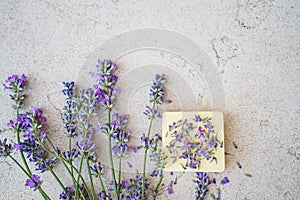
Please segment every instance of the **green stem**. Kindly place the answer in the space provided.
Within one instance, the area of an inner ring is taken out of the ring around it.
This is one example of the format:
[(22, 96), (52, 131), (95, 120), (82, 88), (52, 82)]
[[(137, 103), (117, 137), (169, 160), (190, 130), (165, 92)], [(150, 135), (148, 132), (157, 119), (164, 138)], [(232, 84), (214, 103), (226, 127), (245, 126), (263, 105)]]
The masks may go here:
[(122, 162), (122, 155), (119, 159), (119, 167), (118, 176), (118, 180), (119, 188), (118, 188), (120, 192), (121, 186), (121, 178), (122, 170), (121, 172)]
[(106, 196), (105, 186), (104, 185), (103, 181), (101, 177), (101, 175), (97, 176), (99, 177), (99, 180), (103, 191), (105, 196)]
[[(110, 135), (108, 136), (109, 142), (109, 156), (111, 171), (113, 182), (114, 188), (115, 198), (118, 200), (119, 200), (119, 195), (118, 193), (116, 181), (115, 174), (113, 159), (112, 152), (112, 144), (111, 137)], [(111, 111), (109, 108), (108, 113), (108, 123), (110, 127), (111, 119)]]
[(154, 200), (156, 199), (158, 192), (158, 190), (162, 182), (163, 178), (163, 168), (161, 168), (160, 173), (160, 178), (159, 182), (156, 187), (154, 191), (155, 197), (154, 195)]
[[(22, 166), (13, 156), (9, 155), (9, 159), (10, 157), (18, 166), (28, 177), (30, 179), (33, 181), (35, 180), (32, 179), (32, 175), (23, 168)], [(41, 187), (41, 185), (39, 189), (38, 189), (41, 194), (42, 195), (44, 199), (48, 200), (52, 200), (50, 198), (44, 191)]]
[[(72, 149), (72, 138), (70, 135), (69, 140), (69, 149), (71, 155)], [(71, 171), (72, 175), (74, 174), (73, 167), (71, 167)], [(71, 158), (70, 161), (71, 166), (73, 161)], [(75, 185), (74, 186), (75, 188)]]
[(53, 170), (53, 169), (50, 168), (50, 171), (51, 173), (59, 184), (65, 193), (66, 192), (67, 192), (65, 187), (61, 181)]
[[(148, 147), (145, 147), (144, 155), (143, 168), (143, 172), (142, 187), (142, 200), (146, 199), (145, 198), (145, 186), (146, 170), (146, 165), (147, 157)], [(147, 139), (148, 141), (152, 127), (154, 117), (152, 116), (150, 120), (147, 136), (146, 140)], [(154, 111), (155, 107), (156, 104), (154, 100), (152, 108)]]
[[(75, 167), (75, 166), (71, 164), (66, 160), (55, 152), (53, 152), (43, 145), (44, 144), (40, 142), (43, 149), (46, 150), (46, 151), (54, 156), (60, 157), (59, 158), (63, 164), (65, 168), (71, 176), (72, 178), (73, 184), (77, 186), (78, 184), (79, 186), (79, 182), (76, 181), (74, 175), (75, 174), (72, 174), (70, 170), (66, 164), (67, 162), (78, 174), (78, 170)], [(82, 174), (79, 174), (81, 179), (83, 182), (85, 188), (88, 194), (89, 198), (91, 198), (91, 195), (88, 188), (86, 183), (81, 175)], [(54, 150), (55, 150), (55, 147), (50, 139), (48, 137), (46, 138)], [(84, 196), (81, 190), (78, 191), (81, 193), (82, 197), (84, 197)]]
[[(30, 175), (32, 174), (27, 162), (24, 155), (23, 151), (20, 150), (20, 154), (23, 162), (27, 171)], [(20, 132), (19, 127), (16, 131), (18, 132), (16, 132), (17, 134), (17, 142), (19, 145), (20, 141)], [(16, 117), (18, 120), (19, 112), (19, 107), (17, 107), (16, 113)]]
[(53, 149), (54, 151), (56, 149), (54, 145), (51, 140), (50, 140), (48, 136), (46, 136), (47, 141), (48, 141)]
[[(78, 183), (77, 183), (73, 174), (71, 174), (71, 172), (69, 168), (67, 167), (66, 163), (69, 163), (65, 160), (63, 159), (65, 158), (60, 158), (60, 159), (64, 166), (67, 170), (69, 174), (70, 174), (72, 178), (73, 184), (77, 186)], [(85, 181), (84, 180), (82, 176), (80, 176), (83, 182), (84, 186), (85, 187), (88, 194), (89, 198), (91, 198), (91, 196)], [(80, 189), (79, 191), (80, 193), (85, 200), (85, 197), (82, 191)], [(79, 171), (72, 165), (70, 166), (75, 168), (73, 169), (77, 172)]]
[(82, 155), (81, 158), (79, 168), (77, 179), (76, 183), (77, 183), (76, 188), (75, 192), (76, 190), (75, 196), (76, 198), (77, 195), (76, 194), (78, 194), (79, 188), (79, 181), (82, 169), (84, 155)]
[(90, 183), (92, 190), (92, 196), (93, 198), (91, 199), (95, 199), (95, 195), (96, 197), (95, 192), (93, 181), (91, 172), (90, 167), (89, 160), (87, 156), (86, 158), (86, 162), (88, 170), (89, 177), (90, 181)]

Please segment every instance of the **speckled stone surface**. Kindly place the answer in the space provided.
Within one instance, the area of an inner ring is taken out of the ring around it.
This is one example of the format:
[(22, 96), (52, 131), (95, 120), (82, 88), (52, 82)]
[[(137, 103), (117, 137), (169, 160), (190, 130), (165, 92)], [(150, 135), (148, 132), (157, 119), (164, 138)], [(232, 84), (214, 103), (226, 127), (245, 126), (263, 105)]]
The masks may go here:
[[(143, 1), (77, 1), (15, 1), (1, 0), (0, 5), (0, 74), (1, 83), (8, 75), (26, 73), (29, 79), (26, 104), (42, 108), (48, 120), (48, 134), (59, 147), (66, 143), (60, 118), (60, 111), (64, 104), (64, 100), (60, 93), (63, 81), (77, 80), (79, 85), (86, 86), (89, 81), (87, 73), (97, 62), (96, 58), (110, 55), (119, 65), (120, 82), (119, 87), (121, 91), (117, 106), (120, 112), (131, 114), (130, 127), (133, 132), (133, 142), (138, 142), (140, 134), (146, 130), (147, 121), (141, 114), (147, 101), (149, 84), (156, 71), (165, 73), (169, 81), (167, 95), (174, 103), (162, 107), (162, 111), (218, 110), (224, 112), (226, 151), (231, 154), (226, 157), (226, 169), (224, 173), (215, 175), (219, 181), (225, 175), (230, 179), (230, 183), (221, 187), (222, 199), (231, 200), (247, 199), (251, 200), (262, 199), (300, 199), (299, 187), (300, 183), (300, 139), (299, 135), (300, 121), (300, 80), (299, 53), (300, 29), (300, 3), (295, 0), (281, 1), (277, 0), (217, 1), (155, 1), (151, 0)], [(23, 185), (26, 178), (12, 162), (1, 158), (0, 163), (0, 199), (41, 199), (39, 193), (31, 191)], [(172, 196), (162, 195), (160, 199), (190, 200), (194, 197), (194, 184), (191, 180), (194, 174), (180, 174)], [(0, 138), (8, 137), (13, 138), (12, 133), (5, 128), (8, 118), (14, 116), (6, 93), (0, 91)], [(52, 199), (57, 199), (61, 190), (49, 173), (40, 175), (44, 181), (43, 186)], [(136, 155), (128, 159), (135, 165), (133, 169), (124, 168), (128, 176), (133, 175), (135, 167), (140, 171), (141, 155)], [(55, 170), (66, 185), (72, 182), (59, 164)], [(99, 155), (103, 155), (105, 164), (105, 139), (97, 138)], [(147, 29), (146, 35), (141, 31), (133, 32), (136, 40), (128, 39), (126, 32)], [(154, 131), (160, 131), (161, 121), (155, 121)], [(189, 49), (185, 40), (197, 45)], [(236, 161), (242, 163), (243, 169), (237, 169)], [(125, 52), (127, 47), (134, 47), (135, 51)], [(253, 174), (252, 178), (244, 177), (245, 173)], [(238, 144), (238, 150), (233, 147), (232, 142)], [(150, 28), (157, 28), (162, 32), (156, 32)], [(134, 44), (142, 45), (143, 49), (139, 49)], [(158, 47), (166, 41), (164, 48)], [(118, 39), (123, 39), (123, 43), (118, 43)]]

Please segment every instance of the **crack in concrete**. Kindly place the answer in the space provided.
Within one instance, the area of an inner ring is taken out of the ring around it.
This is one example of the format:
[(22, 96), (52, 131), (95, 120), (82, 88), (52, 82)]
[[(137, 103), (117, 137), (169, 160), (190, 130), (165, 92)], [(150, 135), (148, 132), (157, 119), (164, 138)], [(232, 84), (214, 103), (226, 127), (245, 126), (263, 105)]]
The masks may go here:
[(212, 46), (212, 48), (214, 52), (217, 59), (217, 64), (219, 65), (221, 57), (220, 56), (215, 46), (216, 38), (212, 39), (214, 40), (210, 40), (212, 41), (210, 42)]
[(258, 26), (264, 21), (265, 21), (269, 14), (272, 6), (272, 0), (249, 0), (244, 4), (238, 4), (237, 7), (236, 15), (234, 20), (237, 21), (238, 25), (243, 28), (249, 29), (253, 29)]
[[(296, 151), (298, 150), (291, 148), (288, 149), (288, 154), (293, 156), (296, 157), (297, 160), (300, 160), (300, 156), (299, 152)], [(299, 148), (300, 150), (300, 147), (298, 147)]]
[(61, 112), (61, 110), (57, 108), (53, 102), (51, 102), (49, 94), (47, 94), (47, 99), (48, 101), (53, 107), (56, 111)]
[(227, 65), (228, 61), (237, 56), (235, 53), (237, 51), (238, 47), (238, 45), (234, 43), (228, 37), (224, 36), (219, 40), (215, 38), (210, 41), (212, 48), (212, 49), (214, 52), (217, 60), (218, 70), (219, 73), (223, 74), (225, 70), (225, 66)]
[(0, 133), (4, 133), (10, 130), (8, 129), (7, 129), (3, 128), (5, 129), (0, 129)]
[(8, 161), (4, 160), (2, 161), (0, 161), (0, 164), (4, 164), (2, 163), (6, 164), (11, 167), (12, 166)]

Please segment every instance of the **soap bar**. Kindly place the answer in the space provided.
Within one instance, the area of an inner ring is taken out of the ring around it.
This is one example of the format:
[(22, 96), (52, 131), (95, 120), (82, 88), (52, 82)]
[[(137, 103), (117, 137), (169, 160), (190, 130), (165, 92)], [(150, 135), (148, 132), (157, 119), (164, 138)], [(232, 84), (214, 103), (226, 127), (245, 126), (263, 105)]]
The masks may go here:
[(164, 170), (170, 172), (170, 171), (177, 172), (221, 172), (225, 170), (225, 160), (224, 137), (224, 125), (223, 114), (220, 112), (211, 111), (213, 112), (164, 112), (162, 119), (162, 142), (164, 155), (166, 156), (166, 165)]

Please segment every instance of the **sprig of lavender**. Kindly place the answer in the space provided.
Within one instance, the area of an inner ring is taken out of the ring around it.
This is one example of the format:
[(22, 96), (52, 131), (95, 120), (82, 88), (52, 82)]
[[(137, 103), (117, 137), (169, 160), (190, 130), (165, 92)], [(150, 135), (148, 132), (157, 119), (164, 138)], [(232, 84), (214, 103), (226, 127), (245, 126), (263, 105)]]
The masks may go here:
[(114, 101), (116, 96), (119, 92), (116, 86), (117, 81), (119, 77), (114, 74), (117, 68), (116, 64), (109, 60), (103, 60), (103, 61), (99, 59), (96, 66), (97, 72), (95, 73), (91, 73), (92, 76), (96, 78), (97, 83), (94, 85), (95, 93), (97, 97), (97, 101), (101, 107), (107, 111), (107, 124), (106, 124), (108, 132), (106, 132), (108, 139), (109, 156), (111, 172), (113, 182), (115, 197), (118, 200), (119, 200), (119, 196), (115, 173), (114, 166), (112, 151), (112, 138), (114, 129), (114, 125), (111, 121), (111, 112), (114, 105)]
[[(77, 134), (77, 105), (75, 101), (76, 89), (74, 83), (75, 82), (63, 82), (64, 88), (62, 92), (66, 100), (66, 104), (63, 109), (63, 116), (62, 118), (65, 125), (65, 130), (64, 132), (67, 137), (69, 137), (69, 158), (67, 159), (69, 163), (72, 167), (71, 166), (71, 171), (72, 175), (74, 174), (73, 165), (72, 166), (73, 161), (78, 155), (78, 153), (76, 157), (75, 155), (70, 156), (71, 152), (75, 152), (72, 149), (72, 138), (73, 138), (78, 135)], [(73, 159), (70, 158), (73, 157)]]
[(15, 110), (20, 109), (23, 103), (24, 98), (25, 100), (25, 95), (23, 92), (25, 88), (25, 85), (27, 77), (25, 74), (20, 75), (22, 76), (17, 75), (13, 75), (8, 77), (6, 81), (3, 83), (4, 89), (5, 90), (9, 90), (10, 92), (9, 97), (10, 95), (11, 100), (13, 100), (15, 104), (12, 105), (12, 106)]
[[(23, 102), (25, 98), (25, 94), (23, 93), (25, 89), (25, 86), (27, 77), (24, 74), (20, 76), (16, 75), (9, 76), (7, 80), (6, 80), (4, 84), (3, 82), (4, 90), (8, 90), (10, 91), (10, 95), (9, 95), (11, 99), (14, 103), (11, 107), (16, 110), (16, 122), (12, 121), (14, 120), (9, 120), (8, 127), (16, 133), (16, 137), (17, 141), (13, 148), (17, 149), (17, 150), (21, 148), (20, 144), (21, 142), (20, 138), (20, 134), (22, 130), (23, 122), (21, 121), (22, 115), (19, 114), (21, 106), (23, 105)], [(0, 140), (0, 151), (1, 149), (0, 157), (7, 157), (11, 158), (24, 173), (30, 178), (28, 182), (28, 184), (30, 184), (32, 180), (32, 184), (36, 176), (33, 176), (25, 158), (23, 151), (20, 151), (20, 153), (23, 163), (24, 164), (26, 169), (24, 169), (22, 165), (12, 156), (10, 155), (13, 149), (11, 144), (6, 144), (7, 139), (3, 139), (5, 140), (2, 142)], [(36, 189), (40, 192), (44, 199), (50, 199), (49, 197), (44, 191), (41, 187), (41, 183)], [(45, 135), (42, 132), (41, 136)], [(26, 134), (25, 137), (27, 137)]]
[[(156, 105), (162, 104), (162, 103), (164, 99), (164, 92), (163, 88), (166, 83), (165, 75), (161, 75), (157, 74), (154, 81), (151, 86), (150, 91), (150, 95), (149, 102), (152, 103), (152, 108), (151, 108), (147, 106), (146, 109), (144, 113), (148, 118), (150, 120), (149, 125), (147, 136), (148, 137), (144, 137), (143, 141), (146, 141), (146, 144), (148, 143), (150, 134), (151, 132), (153, 121), (155, 118), (160, 116), (160, 115), (156, 109)], [(149, 146), (145, 145), (144, 157), (143, 166), (142, 186), (142, 199), (144, 200), (146, 195), (145, 194), (146, 167), (147, 157)]]
[(90, 160), (95, 160), (96, 155), (95, 157), (94, 146), (95, 146), (93, 142), (92, 141), (92, 136), (94, 132), (93, 129), (92, 125), (90, 124), (90, 120), (94, 113), (96, 105), (96, 99), (97, 97), (92, 89), (88, 89), (85, 91), (80, 91), (80, 96), (76, 99), (78, 108), (77, 109), (78, 114), (77, 119), (78, 125), (78, 129), (80, 133), (81, 138), (76, 144), (80, 153), (81, 158), (80, 162), (79, 171), (77, 178), (76, 195), (78, 194), (79, 188), (79, 182), (82, 169), (83, 165), (83, 160), (85, 159), (86, 160), (87, 168), (89, 175), (90, 182), (92, 190), (92, 198), (94, 199), (96, 195), (92, 179), (92, 177), (90, 169)]
[(204, 200), (204, 199), (208, 192), (208, 186), (211, 184), (215, 183), (215, 179), (211, 180), (208, 174), (203, 172), (196, 172), (196, 179), (193, 181), (197, 184), (196, 191), (196, 196), (195, 200)]

